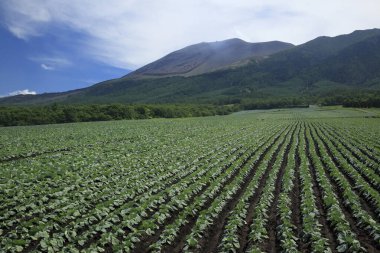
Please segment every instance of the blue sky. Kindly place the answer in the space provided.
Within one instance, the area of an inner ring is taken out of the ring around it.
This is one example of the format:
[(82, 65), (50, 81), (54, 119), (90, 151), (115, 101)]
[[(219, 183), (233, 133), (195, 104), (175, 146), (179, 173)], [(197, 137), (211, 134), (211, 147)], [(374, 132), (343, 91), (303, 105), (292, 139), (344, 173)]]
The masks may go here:
[(25, 93), (38, 93), (63, 91), (82, 88), (101, 81), (110, 79), (120, 77), (128, 73), (127, 69), (115, 67), (83, 55), (71, 40), (82, 35), (69, 30), (61, 30), (58, 37), (55, 33), (50, 33), (27, 40), (20, 39), (15, 36), (3, 26), (0, 26), (0, 55), (2, 56), (0, 60), (0, 96), (5, 96), (10, 94)]
[(239, 0), (235, 1), (225, 0), (110, 0), (106, 1), (96, 0), (13, 0), (0, 2), (0, 96), (21, 93), (37, 93), (63, 91), (85, 87), (104, 80), (120, 77), (137, 68), (155, 60), (173, 51), (189, 45), (205, 41), (216, 41), (237, 37), (250, 42), (260, 42), (274, 40), (279, 40), (296, 44), (300, 44), (319, 36), (333, 36), (349, 33), (357, 29), (380, 28), (380, 0), (366, 0), (365, 3), (355, 0), (324, 0), (316, 1), (294, 0)]

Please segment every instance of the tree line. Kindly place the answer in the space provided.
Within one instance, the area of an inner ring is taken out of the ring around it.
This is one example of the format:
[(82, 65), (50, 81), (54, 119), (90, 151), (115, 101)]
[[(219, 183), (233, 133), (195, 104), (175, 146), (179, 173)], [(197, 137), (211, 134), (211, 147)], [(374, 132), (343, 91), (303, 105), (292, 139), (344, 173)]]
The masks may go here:
[(55, 104), (43, 106), (11, 106), (4, 106), (0, 107), (0, 126), (13, 126), (34, 125), (78, 122), (101, 121), (132, 119), (167, 118), (173, 118), (194, 117), (218, 115), (224, 115), (239, 110), (236, 106), (193, 105), (126, 105), (122, 104), (92, 105), (68, 105)]
[(97, 121), (122, 120), (135, 119), (164, 118), (174, 118), (195, 117), (221, 115), (225, 115), (242, 110), (285, 108), (308, 107), (310, 103), (322, 105), (342, 105), (346, 107), (380, 107), (380, 95), (375, 92), (372, 94), (359, 94), (356, 96), (351, 96), (339, 95), (312, 100), (304, 98), (280, 98), (247, 100), (241, 99), (217, 104), (201, 105), (203, 104), (132, 104), (134, 105), (121, 104), (56, 104), (41, 106), (0, 106), (0, 126), (16, 126), (67, 123)]

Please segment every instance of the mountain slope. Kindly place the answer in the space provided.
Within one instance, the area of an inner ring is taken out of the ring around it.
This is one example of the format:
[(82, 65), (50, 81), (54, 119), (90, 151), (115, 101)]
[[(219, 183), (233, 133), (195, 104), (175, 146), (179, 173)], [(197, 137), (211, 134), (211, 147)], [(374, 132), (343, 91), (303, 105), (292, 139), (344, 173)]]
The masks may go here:
[[(46, 95), (10, 97), (0, 100), (2, 104), (36, 104), (57, 102), (68, 103), (208, 103), (224, 104), (237, 103), (253, 103), (270, 100), (292, 99), (315, 103), (332, 96), (347, 97), (380, 95), (380, 29), (357, 31), (350, 34), (334, 37), (320, 37), (301, 45), (285, 50), (238, 67), (223, 68), (218, 70), (192, 76), (183, 75), (148, 78), (135, 78), (139, 71), (130, 76), (103, 82), (87, 88), (70, 92)], [(186, 57), (183, 62), (188, 62)], [(143, 67), (141, 71), (148, 68)]]
[(261, 43), (249, 43), (239, 39), (228, 39), (230, 40), (208, 43), (201, 43), (189, 46), (177, 51), (171, 53), (166, 56), (139, 69), (126, 76), (127, 78), (134, 77), (150, 77), (185, 76), (191, 76), (209, 72), (234, 65), (238, 65), (252, 59), (262, 58), (287, 49), (294, 47), (292, 44), (278, 41), (265, 42)]
[[(269, 72), (280, 80), (288, 80), (301, 72), (320, 64), (328, 66), (325, 61), (332, 58), (345, 54), (345, 50), (356, 46), (358, 50), (350, 56), (364, 61), (369, 60), (363, 55), (355, 55), (360, 53), (360, 51), (367, 51), (364, 44), (368, 41), (380, 35), (380, 29), (371, 29), (369, 30), (363, 30), (355, 31), (350, 34), (333, 37), (319, 37), (315, 39), (291, 49), (277, 54), (266, 61), (263, 61), (257, 71)], [(369, 50), (376, 52), (376, 48), (373, 47)], [(344, 65), (348, 63), (344, 61), (338, 64)], [(375, 42), (375, 47), (377, 46)]]

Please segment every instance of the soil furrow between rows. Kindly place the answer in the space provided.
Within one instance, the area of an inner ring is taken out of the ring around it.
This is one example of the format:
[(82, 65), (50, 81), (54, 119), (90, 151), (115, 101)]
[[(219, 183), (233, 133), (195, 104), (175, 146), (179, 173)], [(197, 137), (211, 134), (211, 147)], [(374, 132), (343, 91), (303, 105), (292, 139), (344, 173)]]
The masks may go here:
[(316, 175), (316, 171), (313, 165), (312, 159), (310, 153), (310, 144), (308, 138), (306, 138), (306, 134), (304, 131), (304, 136), (306, 145), (305, 150), (306, 148), (306, 154), (309, 164), (309, 168), (311, 176), (313, 187), (314, 194), (316, 198), (316, 205), (318, 209), (319, 212), (318, 219), (319, 222), (322, 226), (321, 232), (324, 237), (328, 239), (328, 242), (332, 251), (335, 252), (338, 245), (337, 238), (333, 228), (329, 221), (327, 219), (327, 210), (323, 203), (322, 190), (320, 186), (317, 181)]

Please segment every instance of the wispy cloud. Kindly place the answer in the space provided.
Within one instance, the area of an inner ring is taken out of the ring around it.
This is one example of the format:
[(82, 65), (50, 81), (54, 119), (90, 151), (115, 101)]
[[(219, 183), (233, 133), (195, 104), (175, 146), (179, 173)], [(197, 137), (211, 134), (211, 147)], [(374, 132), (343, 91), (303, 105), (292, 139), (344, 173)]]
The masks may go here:
[(34, 91), (30, 91), (29, 89), (25, 89), (23, 90), (17, 90), (9, 93), (7, 96), (25, 95), (35, 95), (38, 93)]
[(29, 57), (29, 61), (30, 60), (37, 63), (41, 66), (42, 69), (47, 70), (53, 70), (69, 66), (72, 64), (70, 61), (65, 58), (59, 57), (55, 57), (39, 56), (35, 56), (33, 57)]
[(99, 83), (100, 81), (101, 80), (90, 79), (86, 79), (84, 80), (80, 80), (82, 83), (91, 84)]
[[(219, 40), (235, 37), (239, 37), (251, 41), (281, 40), (298, 44), (314, 38), (320, 35), (336, 35), (350, 32), (356, 29), (365, 29), (380, 26), (380, 16), (377, 12), (380, 8), (380, 0), (366, 0), (365, 4), (356, 0), (338, 0), (334, 1), (326, 0), (315, 1), (293, 0), (286, 1), (274, 0), (263, 1), (241, 0), (237, 1), (223, 0), (189, 0), (185, 1), (167, 0), (154, 1), (146, 0), (115, 0), (103, 1), (83, 0), (79, 1), (57, 0), (14, 0), (12, 1), (1, 1), (0, 6), (3, 15), (3, 22), (16, 37), (26, 40), (49, 33), (54, 33), (57, 26), (65, 27), (83, 35), (76, 45), (86, 55), (113, 66), (125, 68), (135, 68), (158, 58), (172, 51), (193, 43)], [(50, 66), (48, 62), (40, 62)]]
[(41, 68), (45, 70), (54, 70), (55, 68), (51, 66), (45, 64), (41, 64)]

